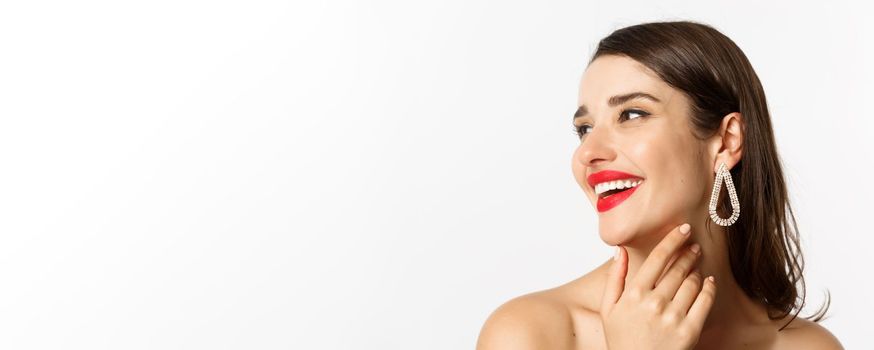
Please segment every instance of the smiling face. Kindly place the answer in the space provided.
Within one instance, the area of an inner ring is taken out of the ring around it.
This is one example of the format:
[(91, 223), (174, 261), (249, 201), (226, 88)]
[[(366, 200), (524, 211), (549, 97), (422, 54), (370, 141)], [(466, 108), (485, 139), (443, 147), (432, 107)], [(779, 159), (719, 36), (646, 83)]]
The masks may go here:
[[(579, 146), (573, 154), (572, 168), (575, 179), (598, 211), (600, 237), (608, 245), (625, 244), (634, 241), (652, 241), (655, 233), (665, 233), (675, 226), (705, 214), (711, 185), (708, 180), (711, 164), (707, 161), (705, 143), (694, 136), (690, 120), (690, 103), (685, 94), (662, 81), (655, 73), (636, 61), (623, 56), (608, 55), (599, 57), (588, 66), (581, 80), (578, 102), (579, 109), (573, 123), (583, 135)], [(611, 186), (597, 184), (616, 179), (613, 186), (618, 188), (598, 194)], [(617, 193), (620, 188), (640, 182), (636, 187)]]

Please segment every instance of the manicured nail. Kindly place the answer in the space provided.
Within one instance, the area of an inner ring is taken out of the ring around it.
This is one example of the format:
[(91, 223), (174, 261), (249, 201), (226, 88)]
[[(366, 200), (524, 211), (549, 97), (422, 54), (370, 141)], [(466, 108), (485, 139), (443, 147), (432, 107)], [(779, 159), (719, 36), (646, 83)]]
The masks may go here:
[(686, 224), (681, 225), (680, 229), (679, 229), (682, 234), (688, 234), (690, 231), (690, 226), (688, 223), (684, 223)]
[(619, 246), (616, 246), (616, 248), (614, 256), (614, 261), (618, 261), (619, 259), (620, 254), (620, 250)]
[(690, 248), (692, 252), (696, 253), (696, 254), (700, 252), (700, 245), (698, 243), (694, 243)]

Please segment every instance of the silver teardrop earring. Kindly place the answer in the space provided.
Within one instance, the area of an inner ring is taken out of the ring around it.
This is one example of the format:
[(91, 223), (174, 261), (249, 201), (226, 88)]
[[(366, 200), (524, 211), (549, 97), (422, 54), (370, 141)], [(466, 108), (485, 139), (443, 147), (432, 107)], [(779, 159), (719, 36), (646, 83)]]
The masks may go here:
[[(721, 226), (729, 226), (736, 222), (739, 217), (740, 211), (740, 205), (734, 185), (729, 171), (724, 163), (722, 163), (717, 171), (715, 180), (709, 204), (709, 213), (712, 220), (717, 224)], [(730, 217), (726, 219), (720, 218), (716, 212), (718, 200), (723, 180), (725, 181), (727, 190), (729, 195), (732, 209), (732, 213)]]

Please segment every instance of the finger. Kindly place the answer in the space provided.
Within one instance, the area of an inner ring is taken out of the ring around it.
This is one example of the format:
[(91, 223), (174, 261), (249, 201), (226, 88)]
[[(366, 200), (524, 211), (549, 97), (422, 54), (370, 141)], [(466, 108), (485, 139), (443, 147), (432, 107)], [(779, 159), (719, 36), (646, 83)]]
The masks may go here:
[(676, 293), (680, 285), (692, 269), (700, 254), (700, 245), (694, 242), (690, 247), (679, 250), (680, 257), (671, 266), (662, 279), (655, 287), (654, 292), (667, 300), (672, 299)]
[(704, 280), (703, 287), (688, 312), (685, 322), (696, 331), (700, 332), (714, 302), (716, 290), (716, 286), (711, 276)]
[(669, 259), (690, 235), (690, 224), (684, 224), (679, 226), (666, 235), (656, 246), (641, 266), (634, 280), (637, 287), (646, 290), (650, 290), (654, 288), (656, 280), (665, 268)]
[(700, 291), (701, 291), (702, 279), (700, 272), (696, 268), (684, 279), (677, 292), (674, 296), (669, 307), (674, 312), (678, 314), (685, 315), (688, 313), (689, 309), (695, 300)]
[(682, 255), (683, 250), (678, 251), (680, 252), (675, 253), (669, 261), (666, 266), (661, 273), (659, 278), (656, 283), (657, 286), (670, 268), (679, 256), (683, 256)]
[(613, 306), (619, 299), (623, 292), (625, 283), (625, 279), (627, 272), (627, 254), (624, 248), (620, 246), (617, 246), (616, 254), (610, 268), (605, 285), (604, 292), (602, 299), (601, 312), (604, 314), (609, 313)]

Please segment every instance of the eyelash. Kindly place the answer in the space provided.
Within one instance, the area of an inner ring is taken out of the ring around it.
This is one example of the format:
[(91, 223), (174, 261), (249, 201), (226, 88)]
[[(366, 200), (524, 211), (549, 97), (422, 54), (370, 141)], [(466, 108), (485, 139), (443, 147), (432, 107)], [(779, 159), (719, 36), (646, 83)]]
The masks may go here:
[[(650, 114), (642, 110), (636, 109), (624, 109), (620, 114), (620, 121), (627, 120), (631, 120), (626, 117), (628, 112), (638, 114), (641, 116), (635, 119), (646, 117)], [(572, 125), (572, 130), (581, 140), (583, 135), (588, 134), (588, 132), (584, 133), (583, 134), (582, 129), (586, 127), (592, 127), (588, 124), (584, 124), (578, 127), (576, 125)]]

